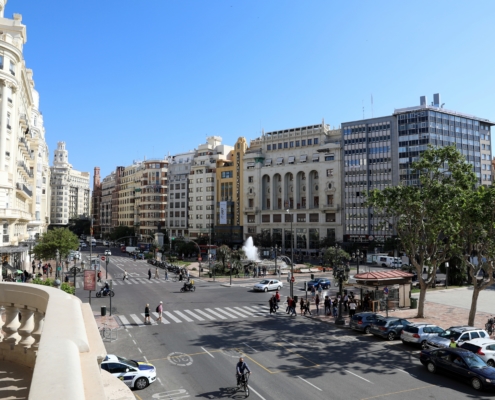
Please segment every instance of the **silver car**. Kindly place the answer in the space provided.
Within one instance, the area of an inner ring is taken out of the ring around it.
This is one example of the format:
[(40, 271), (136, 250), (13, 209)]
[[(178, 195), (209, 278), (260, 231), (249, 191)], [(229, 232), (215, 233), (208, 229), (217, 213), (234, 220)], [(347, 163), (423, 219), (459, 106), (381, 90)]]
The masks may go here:
[(270, 290), (280, 290), (283, 286), (282, 282), (278, 280), (274, 279), (264, 279), (259, 283), (255, 285), (254, 284), (253, 290), (256, 291), (262, 291), (266, 292)]
[(457, 345), (459, 347), (462, 343), (473, 339), (484, 338), (488, 339), (489, 337), (488, 333), (484, 330), (469, 326), (455, 326), (448, 329), (444, 332), (436, 336), (432, 337), (428, 339), (427, 344), (428, 348), (432, 349), (439, 348), (445, 348), (449, 347), (452, 339), (454, 339), (454, 341)]
[(435, 337), (444, 332), (444, 329), (432, 324), (413, 324), (404, 327), (401, 334), (401, 339), (404, 344), (411, 344), (420, 345), (422, 349), (427, 349), (427, 342), (431, 337)]

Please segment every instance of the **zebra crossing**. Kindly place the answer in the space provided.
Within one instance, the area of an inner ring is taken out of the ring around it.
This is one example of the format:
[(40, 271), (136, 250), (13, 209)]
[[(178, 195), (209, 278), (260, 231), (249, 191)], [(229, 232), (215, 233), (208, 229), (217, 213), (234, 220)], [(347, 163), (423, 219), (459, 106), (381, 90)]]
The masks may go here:
[(145, 317), (144, 313), (115, 316), (120, 320), (122, 326), (127, 329), (149, 326), (163, 325), (187, 323), (194, 322), (203, 322), (225, 320), (235, 320), (254, 317), (261, 317), (269, 315), (269, 306), (254, 306), (241, 306), (219, 307), (214, 307), (202, 309), (170, 310), (163, 311), (161, 321), (157, 321), (158, 316), (158, 312), (151, 312), (151, 323), (144, 323)]
[[(148, 278), (140, 278), (132, 277), (125, 280), (121, 278), (115, 279), (112, 282), (112, 286), (124, 286), (136, 284), (149, 284), (160, 283), (162, 284), (166, 282), (171, 282), (171, 280), (166, 281), (165, 279), (156, 279), (152, 278), (150, 281)], [(76, 280), (76, 289), (81, 289), (84, 287), (84, 283)], [(100, 287), (104, 286), (104, 282), (97, 282), (97, 286)]]

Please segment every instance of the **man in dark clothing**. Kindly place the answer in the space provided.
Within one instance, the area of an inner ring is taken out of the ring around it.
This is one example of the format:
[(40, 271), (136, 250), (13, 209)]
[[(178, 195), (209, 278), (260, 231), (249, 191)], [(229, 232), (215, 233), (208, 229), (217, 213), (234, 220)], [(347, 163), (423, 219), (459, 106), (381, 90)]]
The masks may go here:
[(238, 387), (240, 384), (240, 380), (243, 375), (244, 375), (244, 371), (247, 370), (248, 373), (251, 374), (251, 372), (248, 366), (244, 361), (242, 357), (241, 357), (236, 365), (236, 369), (237, 385)]
[(152, 272), (151, 274), (151, 269), (149, 269), (148, 274), (149, 280), (151, 280)]
[(328, 296), (325, 296), (324, 302), (325, 314), (326, 315), (330, 315), (330, 300)]

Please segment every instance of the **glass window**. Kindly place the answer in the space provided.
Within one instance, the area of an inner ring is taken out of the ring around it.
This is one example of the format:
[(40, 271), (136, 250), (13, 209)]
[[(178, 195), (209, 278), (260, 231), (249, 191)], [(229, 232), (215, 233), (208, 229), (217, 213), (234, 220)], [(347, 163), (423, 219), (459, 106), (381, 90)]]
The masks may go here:
[(0, 69), (3, 69), (4, 57), (0, 55)]
[(313, 142), (315, 145), (318, 144), (318, 138), (314, 138)]
[(282, 149), (282, 143), (278, 143), (278, 149)]
[(288, 142), (284, 142), (284, 148), (288, 148)]
[(270, 151), (271, 150), (271, 146), (269, 143), (267, 146), (267, 151)]
[(13, 61), (11, 59), (10, 62), (10, 70), (11, 74), (15, 76), (15, 65)]
[(312, 145), (312, 139), (308, 139), (308, 145)]

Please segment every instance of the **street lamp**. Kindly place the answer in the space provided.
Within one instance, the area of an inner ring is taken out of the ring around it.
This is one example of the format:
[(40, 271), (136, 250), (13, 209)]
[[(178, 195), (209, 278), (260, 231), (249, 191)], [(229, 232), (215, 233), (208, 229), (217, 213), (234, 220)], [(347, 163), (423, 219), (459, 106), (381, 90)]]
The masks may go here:
[(364, 259), (364, 253), (358, 249), (355, 253), (352, 253), (352, 260), (357, 262), (357, 274), (359, 274), (359, 270), (360, 262), (361, 261)]
[(278, 276), (279, 280), (280, 279), (280, 275), (281, 273), (280, 269), (277, 269), (277, 251), (280, 252), (281, 250), (281, 248), (276, 245), (273, 247), (271, 247), (271, 253), (274, 254), (275, 260), (275, 272)]
[(448, 286), (448, 274), (449, 266), (449, 262), (445, 262), (446, 276), (445, 287), (447, 290)]
[(291, 217), (291, 265), (291, 270), (290, 289), (290, 297), (293, 298), (293, 282), (294, 264), (293, 259), (294, 261), (293, 242), (294, 238), (293, 237), (293, 214), (291, 214), (289, 209), (285, 210)]
[[(346, 265), (341, 264), (338, 266), (334, 264), (333, 274), (336, 281), (338, 281), (340, 297), (338, 313), (338, 317), (334, 324), (339, 325), (344, 325), (345, 321), (342, 315), (343, 290), (343, 283), (347, 281), (348, 279), (350, 268)], [(340, 262), (338, 254), (338, 250), (340, 249), (337, 244), (335, 247), (335, 256), (334, 261)]]
[(56, 251), (56, 277), (59, 277), (59, 257), (60, 253), (58, 249)]
[(110, 257), (109, 255), (106, 255), (106, 272), (105, 270), (106, 274), (105, 278), (107, 281), (108, 277), (108, 268)]

